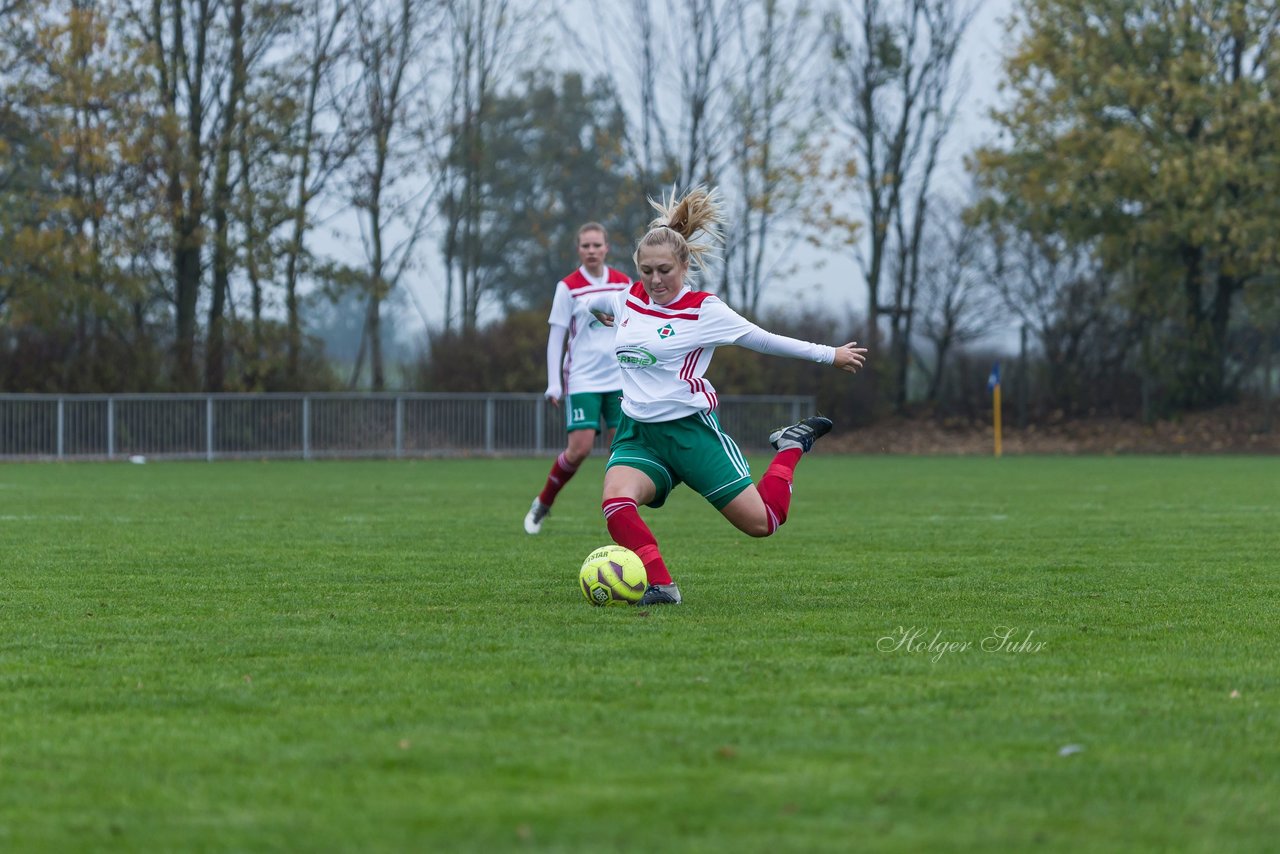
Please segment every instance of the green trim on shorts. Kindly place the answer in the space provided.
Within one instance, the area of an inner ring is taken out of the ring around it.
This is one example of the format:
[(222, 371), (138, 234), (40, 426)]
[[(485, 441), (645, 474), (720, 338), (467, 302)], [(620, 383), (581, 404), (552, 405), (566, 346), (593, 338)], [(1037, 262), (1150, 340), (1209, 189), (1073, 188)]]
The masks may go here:
[(615, 436), (607, 468), (617, 465), (627, 466), (644, 472), (655, 485), (656, 496), (647, 506), (662, 507), (673, 488), (684, 481), (720, 511), (752, 483), (748, 463), (734, 441), (722, 430), (715, 413), (704, 412), (671, 421), (650, 423), (638, 422), (624, 415)]
[(737, 488), (731, 494), (730, 501), (751, 483), (750, 467), (744, 455), (730, 436), (722, 430), (718, 418), (714, 412), (703, 412), (698, 416), (720, 439), (721, 445), (728, 457), (735, 465), (736, 470), (740, 472), (740, 476), (732, 481), (703, 494), (710, 501), (714, 502), (712, 496), (717, 495), (721, 490)]
[(565, 405), (566, 431), (571, 432), (578, 430), (591, 429), (598, 433), (602, 432), (601, 423), (602, 417), (606, 429), (616, 429), (622, 416), (621, 407), (622, 390), (604, 392), (581, 392), (567, 395), (564, 401)]

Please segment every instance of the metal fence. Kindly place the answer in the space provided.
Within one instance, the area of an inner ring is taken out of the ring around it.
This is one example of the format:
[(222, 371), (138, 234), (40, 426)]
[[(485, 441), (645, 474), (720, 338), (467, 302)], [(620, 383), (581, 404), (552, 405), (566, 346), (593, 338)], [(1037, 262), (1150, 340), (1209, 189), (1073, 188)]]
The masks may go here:
[[(0, 395), (0, 460), (81, 460), (143, 457), (165, 459), (408, 457), (483, 455), (540, 455), (565, 446), (563, 414), (538, 394), (483, 394), (406, 393), (400, 394), (17, 395)], [(814, 400), (811, 396), (721, 396), (719, 415), (723, 427), (745, 450), (764, 449), (769, 431), (812, 413)]]

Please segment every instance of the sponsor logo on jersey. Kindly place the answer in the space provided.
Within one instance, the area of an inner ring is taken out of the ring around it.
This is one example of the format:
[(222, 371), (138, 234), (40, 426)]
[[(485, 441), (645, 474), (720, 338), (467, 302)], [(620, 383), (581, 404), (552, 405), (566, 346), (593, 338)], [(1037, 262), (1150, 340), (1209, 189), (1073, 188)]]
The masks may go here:
[(675, 334), (675, 331), (669, 323), (657, 329), (659, 336), (664, 339), (668, 338)]
[(616, 350), (616, 355), (621, 368), (636, 368), (652, 366), (657, 363), (657, 357), (643, 348), (633, 347), (623, 347)]

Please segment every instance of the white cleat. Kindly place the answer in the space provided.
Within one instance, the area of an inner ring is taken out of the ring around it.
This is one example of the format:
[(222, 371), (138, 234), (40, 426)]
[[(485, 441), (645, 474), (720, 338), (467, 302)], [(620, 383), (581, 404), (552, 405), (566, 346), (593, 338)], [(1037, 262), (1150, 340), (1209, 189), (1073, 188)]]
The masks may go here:
[(531, 535), (535, 535), (539, 533), (543, 521), (550, 511), (550, 507), (542, 504), (538, 498), (535, 498), (524, 520), (524, 528), (526, 532)]

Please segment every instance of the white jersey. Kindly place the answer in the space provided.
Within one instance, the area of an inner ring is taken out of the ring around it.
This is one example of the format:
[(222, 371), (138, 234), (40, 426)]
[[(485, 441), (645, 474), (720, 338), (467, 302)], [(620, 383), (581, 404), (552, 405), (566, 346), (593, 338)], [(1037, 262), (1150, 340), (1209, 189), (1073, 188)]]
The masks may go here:
[(593, 278), (583, 266), (557, 284), (548, 323), (568, 329), (568, 347), (561, 367), (556, 346), (550, 350), (548, 386), (549, 393), (558, 391), (562, 379), (564, 393), (616, 391), (622, 387), (619, 367), (614, 354), (614, 330), (604, 325), (587, 310), (586, 305), (590, 298), (611, 293), (625, 293), (632, 280), (625, 273), (606, 267), (601, 278)]
[[(717, 346), (739, 343), (757, 351), (831, 364), (834, 358), (834, 348), (771, 334), (741, 316), (712, 294), (685, 289), (667, 305), (653, 305), (642, 283), (636, 283), (627, 292), (611, 296), (616, 333), (615, 352), (622, 371), (623, 413), (640, 422), (663, 422), (718, 408), (717, 391), (704, 376)], [(593, 300), (594, 308), (609, 307), (605, 299)]]

